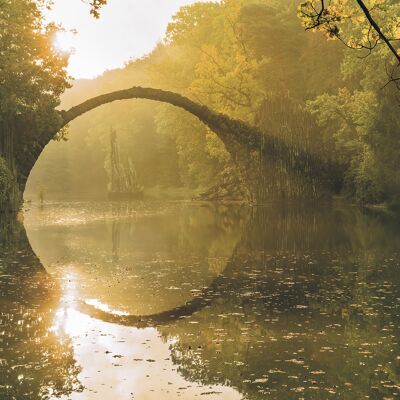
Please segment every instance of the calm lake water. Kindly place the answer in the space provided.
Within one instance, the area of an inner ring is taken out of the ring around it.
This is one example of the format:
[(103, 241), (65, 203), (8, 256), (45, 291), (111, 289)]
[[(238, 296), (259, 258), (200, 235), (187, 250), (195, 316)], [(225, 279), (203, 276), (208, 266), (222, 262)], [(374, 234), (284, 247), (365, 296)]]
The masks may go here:
[(49, 203), (41, 207), (31, 204), (24, 213), (24, 222), (2, 221), (0, 233), (0, 399), (122, 399), (156, 400), (169, 399), (367, 399), (400, 399), (400, 222), (393, 217), (348, 207), (270, 207), (256, 208), (169, 203), (110, 204), (106, 203)]

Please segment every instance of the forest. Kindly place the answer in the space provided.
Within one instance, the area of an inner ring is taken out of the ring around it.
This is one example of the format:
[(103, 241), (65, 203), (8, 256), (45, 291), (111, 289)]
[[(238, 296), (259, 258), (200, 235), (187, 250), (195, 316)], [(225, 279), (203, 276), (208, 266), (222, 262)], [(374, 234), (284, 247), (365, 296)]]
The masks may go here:
[[(71, 84), (65, 70), (68, 56), (54, 51), (43, 57), (42, 53), (48, 44), (47, 39), (56, 27), (46, 26), (46, 34), (30, 37), (29, 41), (35, 43), (38, 53), (17, 66), (24, 69), (23, 81), (6, 48), (2, 52), (1, 59), (7, 59), (7, 69), (2, 69), (3, 76), (1, 113), (3, 124), (16, 114), (34, 111), (41, 124), (49, 124), (54, 117), (52, 110), (60, 98), (62, 110), (93, 96), (132, 86), (156, 87), (180, 93), (216, 111), (244, 121), (293, 146), (293, 151), (302, 150), (335, 165), (334, 195), (341, 195), (360, 204), (385, 204), (395, 208), (399, 197), (400, 179), (398, 168), (400, 153), (397, 131), (399, 124), (396, 60), (388, 47), (381, 42), (369, 50), (367, 44), (376, 39), (358, 6), (347, 4), (332, 11), (353, 16), (336, 23), (342, 36), (335, 37), (328, 25), (306, 30), (311, 18), (302, 8), (310, 6), (293, 0), (276, 1), (266, 0), (227, 0), (220, 2), (204, 2), (182, 7), (168, 26), (165, 37), (150, 54), (127, 62), (124, 68), (107, 71), (96, 79), (74, 81), (71, 89), (64, 91)], [(189, 114), (167, 105), (142, 100), (134, 102), (106, 105), (83, 117), (54, 139), (34, 169), (27, 188), (27, 198), (36, 198), (41, 190), (48, 197), (95, 198), (104, 196), (110, 181), (110, 131), (116, 130), (122, 158), (133, 162), (140, 183), (150, 197), (224, 199), (244, 199), (244, 191), (238, 178), (235, 164), (221, 142), (213, 132)], [(271, 198), (306, 198), (315, 189), (301, 178), (289, 175), (287, 162), (278, 162), (263, 169), (263, 183)], [(397, 37), (399, 4), (395, 1), (374, 1), (375, 16), (389, 37)], [(26, 22), (23, 16), (29, 16), (31, 25), (24, 35), (31, 35), (41, 23), (39, 12), (33, 13), (25, 6), (36, 7), (31, 1), (8, 2), (9, 13), (22, 12), (19, 28), (23, 29)], [(18, 60), (17, 50), (24, 53), (29, 43), (12, 33), (9, 39), (16, 42), (14, 62)], [(49, 63), (48, 69), (35, 66), (34, 57), (40, 57), (40, 63)], [(17, 80), (21, 91), (10, 90)], [(8, 179), (4, 167), (1, 179)], [(332, 176), (319, 178), (330, 180)]]

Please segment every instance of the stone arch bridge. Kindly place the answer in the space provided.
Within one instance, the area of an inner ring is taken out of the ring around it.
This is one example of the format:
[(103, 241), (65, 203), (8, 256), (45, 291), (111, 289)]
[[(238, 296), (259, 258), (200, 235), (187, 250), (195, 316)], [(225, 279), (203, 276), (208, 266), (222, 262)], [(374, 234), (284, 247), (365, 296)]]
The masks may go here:
[[(261, 203), (265, 200), (263, 196), (263, 186), (260, 177), (265, 159), (270, 163), (285, 162), (293, 173), (306, 177), (314, 187), (320, 185), (316, 192), (321, 193), (332, 192), (332, 184), (326, 181), (333, 166), (321, 161), (317, 156), (311, 155), (297, 148), (295, 149), (281, 140), (244, 122), (213, 111), (207, 107), (197, 103), (184, 96), (173, 92), (150, 88), (138, 87), (133, 87), (128, 89), (116, 91), (98, 96), (88, 100), (66, 111), (60, 111), (61, 123), (58, 130), (47, 132), (37, 137), (33, 133), (29, 143), (16, 143), (15, 154), (16, 171), (19, 195), (21, 200), (29, 174), (46, 145), (51, 141), (60, 129), (81, 115), (102, 105), (117, 101), (132, 99), (147, 99), (167, 103), (185, 110), (196, 117), (213, 131), (222, 141), (239, 171), (241, 181), (247, 189), (249, 201), (253, 203)], [(26, 120), (21, 128), (26, 130)], [(318, 182), (325, 182), (324, 187)]]

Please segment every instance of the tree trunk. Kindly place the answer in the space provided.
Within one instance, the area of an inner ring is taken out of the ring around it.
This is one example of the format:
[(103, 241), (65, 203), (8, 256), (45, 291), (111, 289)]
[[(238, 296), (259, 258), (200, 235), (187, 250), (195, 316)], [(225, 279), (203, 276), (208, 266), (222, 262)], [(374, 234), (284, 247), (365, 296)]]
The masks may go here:
[(0, 144), (0, 210), (4, 212), (9, 212), (14, 213), (18, 211), (22, 204), (23, 191), (19, 184), (18, 173), (18, 164), (15, 158), (15, 131), (16, 127), (15, 120), (11, 118), (0, 122), (0, 132), (1, 130)]

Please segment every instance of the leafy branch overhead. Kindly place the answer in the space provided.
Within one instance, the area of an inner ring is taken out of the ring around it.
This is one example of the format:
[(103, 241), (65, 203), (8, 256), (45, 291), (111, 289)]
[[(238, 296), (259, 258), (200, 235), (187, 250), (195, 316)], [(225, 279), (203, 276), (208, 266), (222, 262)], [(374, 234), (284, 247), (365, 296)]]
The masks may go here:
[(299, 6), (298, 13), (306, 30), (320, 31), (331, 39), (337, 39), (350, 49), (365, 51), (361, 58), (366, 58), (375, 50), (384, 45), (387, 52), (393, 56), (396, 62), (390, 62), (391, 66), (389, 73), (390, 81), (398, 83), (400, 78), (395, 75), (399, 73), (400, 59), (400, 3), (391, 1), (371, 0), (368, 7), (363, 0), (308, 0)]
[(91, 8), (90, 12), (95, 18), (99, 18), (100, 16), (100, 11), (101, 7), (107, 4), (107, 0), (90, 0), (89, 5), (90, 3)]

